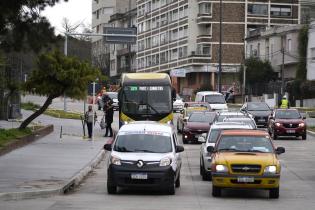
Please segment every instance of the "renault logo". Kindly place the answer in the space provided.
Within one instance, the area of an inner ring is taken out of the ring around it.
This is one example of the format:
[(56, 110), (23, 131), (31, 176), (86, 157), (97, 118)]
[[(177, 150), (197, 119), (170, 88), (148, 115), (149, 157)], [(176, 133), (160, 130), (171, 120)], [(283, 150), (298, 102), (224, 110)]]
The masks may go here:
[(143, 167), (144, 163), (142, 160), (139, 160), (137, 163), (137, 167), (139, 168)]

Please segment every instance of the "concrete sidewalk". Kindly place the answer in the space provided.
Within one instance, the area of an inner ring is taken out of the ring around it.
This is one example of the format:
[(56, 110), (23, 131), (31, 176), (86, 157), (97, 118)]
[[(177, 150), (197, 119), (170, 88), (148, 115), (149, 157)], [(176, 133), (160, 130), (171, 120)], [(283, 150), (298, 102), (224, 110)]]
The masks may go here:
[[(55, 127), (54, 132), (24, 147), (20, 148), (0, 157), (0, 199), (21, 199), (33, 197), (54, 195), (62, 193), (83, 179), (84, 176), (103, 158), (104, 154), (103, 146), (108, 139), (104, 137), (104, 130), (100, 130), (98, 124), (95, 128), (95, 137), (94, 141), (88, 141), (82, 138), (82, 125), (80, 120), (60, 119), (42, 115), (35, 121), (45, 124), (53, 124)], [(0, 121), (0, 127), (8, 128), (20, 126), (18, 122), (14, 122)], [(29, 116), (32, 113), (28, 111), (23, 111), (23, 117)], [(60, 128), (62, 125), (64, 135), (60, 139)], [(118, 124), (115, 121), (113, 125)]]

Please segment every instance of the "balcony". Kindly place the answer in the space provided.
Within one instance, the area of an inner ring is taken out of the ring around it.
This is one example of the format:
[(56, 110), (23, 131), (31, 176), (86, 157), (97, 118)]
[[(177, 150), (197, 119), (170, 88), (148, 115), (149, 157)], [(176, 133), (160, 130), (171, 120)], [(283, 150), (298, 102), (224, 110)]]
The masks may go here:
[(119, 50), (117, 50), (116, 54), (117, 52), (117, 56), (120, 56), (125, 55), (131, 53), (131, 54), (135, 54), (137, 52), (136, 47), (136, 45), (132, 45), (130, 48), (130, 52), (128, 48), (124, 48)]
[(197, 43), (201, 43), (210, 42), (212, 41), (212, 35), (200, 35), (198, 36), (197, 37)]
[(198, 14), (197, 19), (197, 24), (209, 24), (212, 20), (212, 14)]

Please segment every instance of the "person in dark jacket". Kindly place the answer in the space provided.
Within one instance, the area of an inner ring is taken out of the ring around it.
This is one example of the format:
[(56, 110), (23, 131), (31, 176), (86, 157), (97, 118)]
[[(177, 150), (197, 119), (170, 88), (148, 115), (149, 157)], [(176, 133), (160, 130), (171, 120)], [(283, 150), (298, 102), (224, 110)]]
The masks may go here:
[(112, 103), (113, 104), (112, 100), (109, 100), (106, 105), (107, 109), (106, 107), (105, 116), (106, 128), (105, 137), (112, 137), (113, 135), (113, 133), (111, 125), (113, 121), (113, 117), (114, 113), (113, 107)]

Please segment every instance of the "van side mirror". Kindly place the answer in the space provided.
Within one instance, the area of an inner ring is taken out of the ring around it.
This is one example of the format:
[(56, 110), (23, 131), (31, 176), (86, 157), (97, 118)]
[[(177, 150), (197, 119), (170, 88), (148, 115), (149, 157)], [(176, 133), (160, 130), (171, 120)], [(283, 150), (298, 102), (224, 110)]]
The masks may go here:
[(112, 144), (106, 144), (105, 143), (104, 148), (106, 151), (111, 151), (112, 149)]
[(177, 145), (176, 148), (176, 153), (179, 153), (184, 151), (184, 147), (180, 145)]

